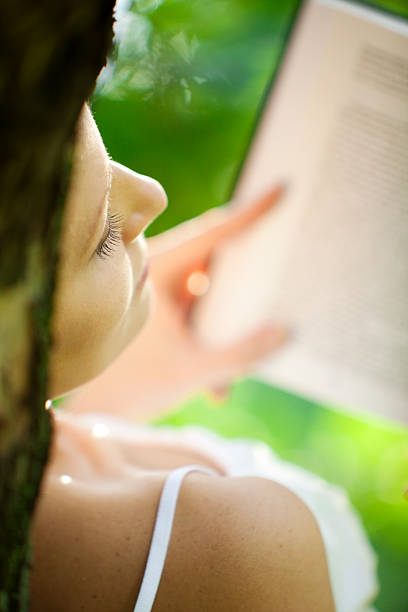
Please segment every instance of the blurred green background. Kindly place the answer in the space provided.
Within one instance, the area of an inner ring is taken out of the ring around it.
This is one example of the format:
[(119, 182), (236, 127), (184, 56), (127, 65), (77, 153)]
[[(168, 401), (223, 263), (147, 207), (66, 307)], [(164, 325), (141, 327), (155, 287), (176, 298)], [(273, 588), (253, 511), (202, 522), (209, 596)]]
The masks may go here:
[[(287, 35), (288, 28), (297, 6), (297, 1), (239, 0), (135, 0), (131, 6), (126, 1), (119, 3), (116, 50), (111, 63), (101, 76), (93, 102), (93, 111), (109, 152), (114, 159), (138, 171), (155, 177), (164, 185), (169, 197), (169, 208), (149, 229), (147, 235), (155, 234), (228, 199), (254, 124), (259, 104)], [(379, 556), (379, 576), (381, 589), (376, 605), (381, 612), (408, 612), (408, 500), (403, 494), (408, 482), (408, 430), (378, 418), (346, 414), (311, 402), (255, 381), (245, 380), (234, 385), (228, 401), (221, 407), (205, 395), (194, 397), (159, 422), (181, 426), (190, 423), (200, 423), (228, 437), (251, 437), (266, 441), (284, 458), (316, 472), (328, 480), (344, 486), (361, 515), (373, 545)], [(381, 6), (408, 16), (408, 0), (383, 0)]]

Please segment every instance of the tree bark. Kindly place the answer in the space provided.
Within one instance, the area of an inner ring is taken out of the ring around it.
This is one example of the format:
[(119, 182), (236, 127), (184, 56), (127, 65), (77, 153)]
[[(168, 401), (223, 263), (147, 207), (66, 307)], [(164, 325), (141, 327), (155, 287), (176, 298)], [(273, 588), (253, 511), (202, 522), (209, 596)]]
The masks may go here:
[(25, 611), (29, 606), (28, 581), (30, 563), (29, 534), (30, 521), (48, 452), (51, 430), (49, 415), (46, 409), (47, 357), (50, 345), (50, 320), (58, 250), (58, 239), (65, 195), (69, 179), (75, 126), (82, 104), (92, 91), (97, 75), (104, 64), (112, 41), (113, 9), (115, 0), (1, 0), (0, 9), (0, 374), (0, 612)]

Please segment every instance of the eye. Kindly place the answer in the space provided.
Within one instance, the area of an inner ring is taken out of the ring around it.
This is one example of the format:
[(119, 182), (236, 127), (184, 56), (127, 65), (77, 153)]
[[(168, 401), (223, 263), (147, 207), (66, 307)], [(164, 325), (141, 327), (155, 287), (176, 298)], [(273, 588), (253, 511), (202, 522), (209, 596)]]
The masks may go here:
[(108, 230), (106, 235), (101, 243), (96, 250), (97, 255), (102, 258), (110, 256), (114, 251), (116, 246), (120, 243), (121, 239), (122, 227), (122, 218), (120, 214), (114, 213), (108, 213), (107, 217), (108, 223)]

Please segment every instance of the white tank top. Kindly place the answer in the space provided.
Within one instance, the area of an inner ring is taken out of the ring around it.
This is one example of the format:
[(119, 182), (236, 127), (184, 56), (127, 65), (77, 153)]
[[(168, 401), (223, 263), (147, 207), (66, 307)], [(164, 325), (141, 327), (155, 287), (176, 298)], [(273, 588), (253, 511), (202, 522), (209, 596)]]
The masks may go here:
[(166, 479), (161, 495), (145, 570), (139, 594), (133, 612), (151, 612), (160, 582), (166, 557), (173, 524), (178, 496), (183, 479), (190, 471), (199, 471), (213, 475), (221, 475), (211, 468), (198, 465), (188, 465), (176, 469), (171, 472)]

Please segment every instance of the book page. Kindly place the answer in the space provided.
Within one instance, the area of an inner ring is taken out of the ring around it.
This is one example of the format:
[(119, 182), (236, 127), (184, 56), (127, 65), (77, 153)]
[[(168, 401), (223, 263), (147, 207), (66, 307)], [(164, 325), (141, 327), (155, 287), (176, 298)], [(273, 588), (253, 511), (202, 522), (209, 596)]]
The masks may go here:
[(267, 318), (287, 325), (292, 335), (288, 344), (259, 367), (258, 376), (284, 388), (335, 407), (376, 412), (408, 423), (408, 25), (373, 10), (335, 0), (310, 0), (303, 9), (279, 75), (271, 93), (235, 192), (241, 202), (249, 201), (283, 179), (289, 184), (284, 199), (255, 227), (220, 250), (211, 272), (211, 290), (194, 308), (194, 324), (200, 337), (211, 344), (225, 345), (253, 330)]

